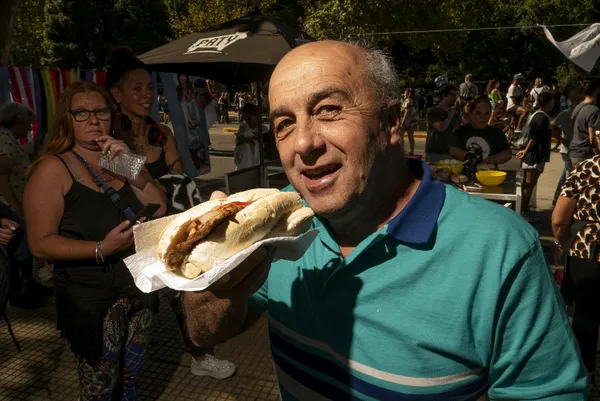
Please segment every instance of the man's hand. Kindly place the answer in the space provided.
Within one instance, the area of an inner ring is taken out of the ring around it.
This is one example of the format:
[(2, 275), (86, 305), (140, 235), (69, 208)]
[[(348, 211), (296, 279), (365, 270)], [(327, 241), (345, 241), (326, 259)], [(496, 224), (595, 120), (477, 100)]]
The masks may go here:
[(259, 248), (231, 272), (212, 285), (209, 289), (217, 298), (244, 299), (250, 297), (254, 292), (258, 291), (267, 278), (273, 258), (274, 248), (266, 247), (268, 248)]
[(475, 153), (471, 152), (467, 152), (465, 155), (465, 159), (464, 161), (468, 164), (475, 165), (479, 164), (479, 161), (478, 157)]
[(516, 158), (518, 159), (522, 159), (524, 158), (526, 154), (525, 151), (520, 151), (516, 154)]
[(0, 239), (0, 245), (8, 245), (15, 236), (20, 227), (17, 223), (11, 220), (6, 218), (1, 218)]

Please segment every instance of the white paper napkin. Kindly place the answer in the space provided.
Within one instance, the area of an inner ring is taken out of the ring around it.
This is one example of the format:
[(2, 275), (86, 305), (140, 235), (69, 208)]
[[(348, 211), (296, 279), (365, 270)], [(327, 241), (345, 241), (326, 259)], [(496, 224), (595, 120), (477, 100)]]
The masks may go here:
[(275, 259), (297, 260), (303, 255), (317, 236), (318, 231), (314, 230), (297, 237), (276, 237), (263, 240), (256, 243), (228, 259), (207, 272), (194, 279), (189, 279), (179, 274), (167, 270), (166, 266), (162, 263), (157, 256), (156, 248), (163, 230), (176, 216), (171, 216), (151, 221), (134, 227), (134, 234), (136, 253), (124, 260), (134, 279), (136, 285), (142, 292), (149, 293), (167, 287), (177, 290), (186, 291), (199, 291), (204, 290), (234, 269), (252, 253), (262, 245), (268, 245), (275, 246)]

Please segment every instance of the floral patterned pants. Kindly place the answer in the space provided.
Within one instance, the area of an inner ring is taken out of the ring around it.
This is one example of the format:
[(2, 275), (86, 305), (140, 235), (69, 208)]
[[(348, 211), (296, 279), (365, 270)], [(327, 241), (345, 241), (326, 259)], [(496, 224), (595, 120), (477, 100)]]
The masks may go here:
[(77, 358), (78, 365), (77, 369), (80, 382), (80, 401), (110, 401), (117, 398), (123, 401), (134, 401), (136, 397), (135, 383), (143, 365), (144, 355), (152, 317), (152, 313), (146, 306), (143, 300), (123, 298), (119, 300), (109, 309), (104, 318), (102, 356), (99, 363), (90, 365), (89, 361), (79, 356)]

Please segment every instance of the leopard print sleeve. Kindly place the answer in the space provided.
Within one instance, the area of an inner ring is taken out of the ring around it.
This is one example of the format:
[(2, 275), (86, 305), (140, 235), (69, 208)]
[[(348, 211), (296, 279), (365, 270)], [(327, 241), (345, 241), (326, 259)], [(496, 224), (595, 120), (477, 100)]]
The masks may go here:
[(576, 220), (587, 222), (585, 226), (576, 233), (569, 247), (569, 255), (575, 257), (587, 259), (592, 258), (598, 261), (600, 260), (600, 253), (593, 255), (591, 253), (591, 245), (597, 241), (600, 235), (600, 156), (596, 156), (579, 164), (566, 181), (562, 189), (561, 196), (575, 199), (577, 203), (573, 217)]
[(581, 175), (585, 173), (581, 166), (586, 163), (580, 163), (575, 170), (573, 170), (564, 183), (561, 190), (560, 196), (575, 199), (579, 198), (580, 192)]

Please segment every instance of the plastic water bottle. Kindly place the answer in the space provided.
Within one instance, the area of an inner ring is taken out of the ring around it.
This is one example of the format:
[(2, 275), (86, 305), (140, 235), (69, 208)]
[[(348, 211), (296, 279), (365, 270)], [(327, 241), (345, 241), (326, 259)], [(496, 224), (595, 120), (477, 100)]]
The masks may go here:
[(139, 175), (146, 161), (146, 157), (134, 153), (129, 151), (120, 151), (115, 157), (111, 159), (110, 151), (102, 155), (99, 161), (99, 165), (103, 168), (110, 171), (123, 176), (131, 180), (135, 180)]

